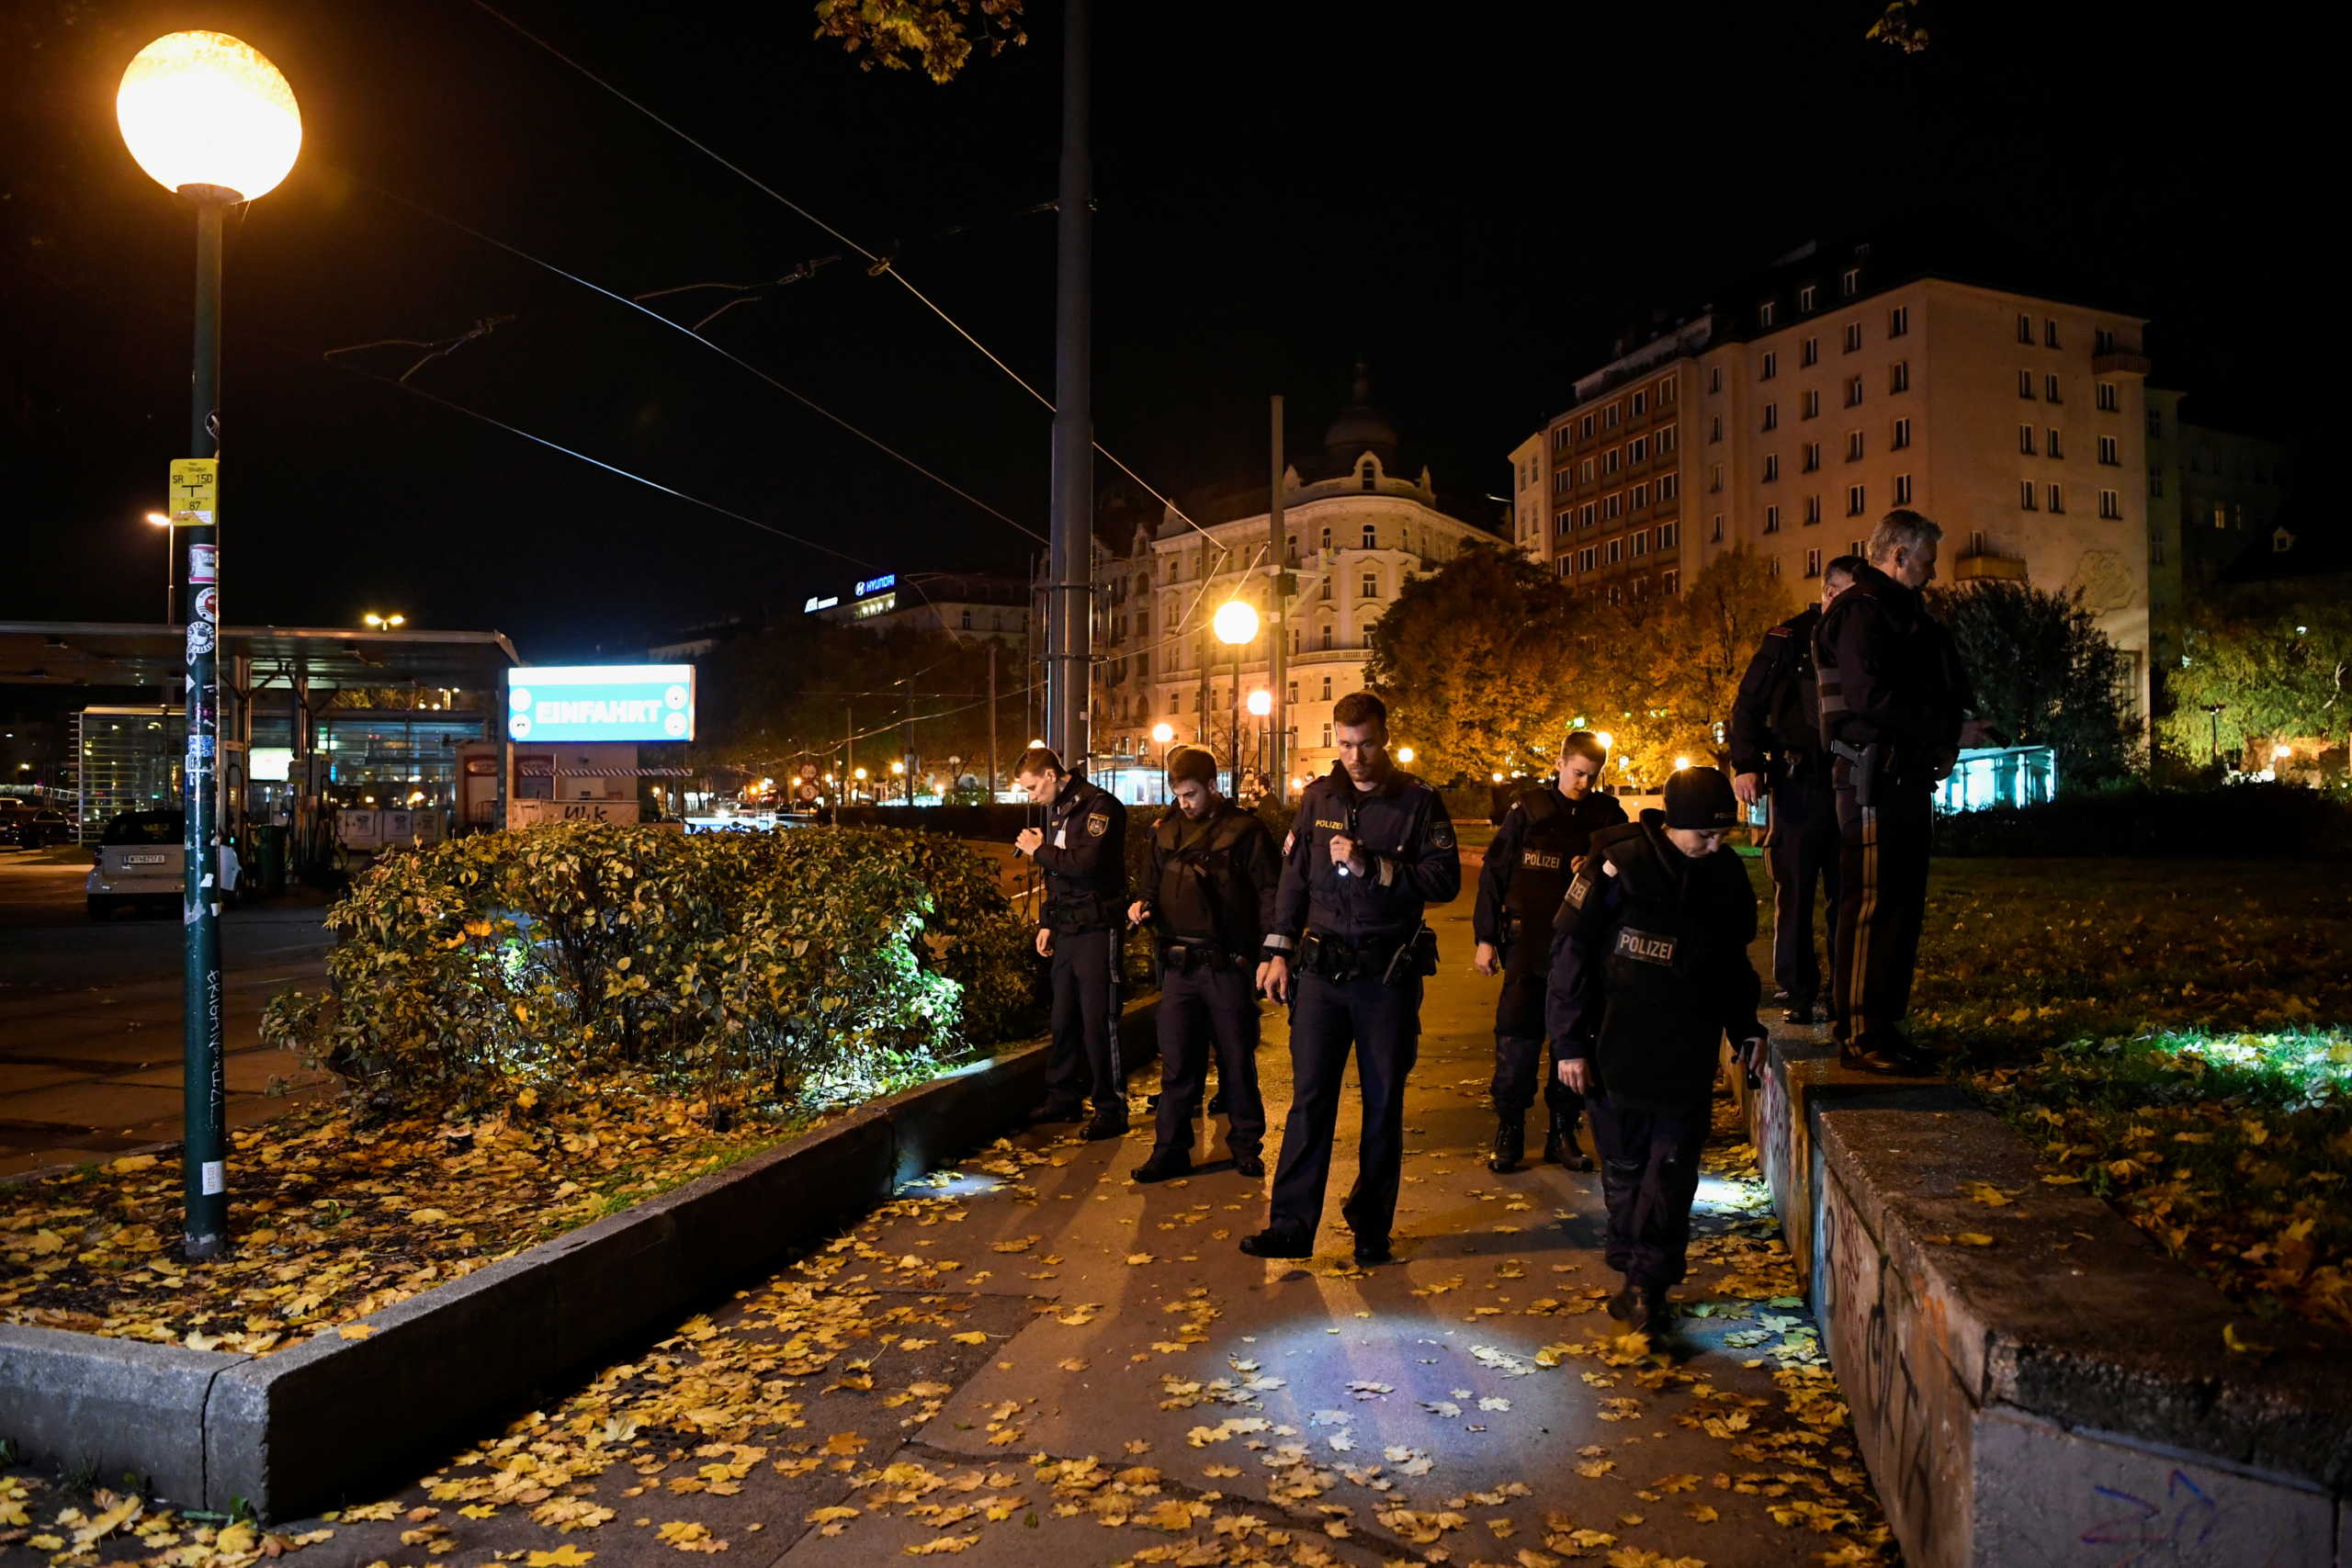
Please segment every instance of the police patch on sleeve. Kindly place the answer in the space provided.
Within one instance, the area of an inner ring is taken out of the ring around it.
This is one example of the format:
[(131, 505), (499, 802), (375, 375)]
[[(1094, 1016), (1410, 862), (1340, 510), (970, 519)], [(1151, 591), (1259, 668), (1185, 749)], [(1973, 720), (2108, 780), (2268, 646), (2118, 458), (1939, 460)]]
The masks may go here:
[(1087, 830), (1090, 836), (1101, 838), (1107, 833), (1110, 819), (1107, 813), (1091, 813), (1087, 819)]
[(1440, 819), (1431, 823), (1429, 834), (1430, 843), (1437, 849), (1445, 850), (1453, 848), (1455, 841), (1453, 828), (1449, 820)]

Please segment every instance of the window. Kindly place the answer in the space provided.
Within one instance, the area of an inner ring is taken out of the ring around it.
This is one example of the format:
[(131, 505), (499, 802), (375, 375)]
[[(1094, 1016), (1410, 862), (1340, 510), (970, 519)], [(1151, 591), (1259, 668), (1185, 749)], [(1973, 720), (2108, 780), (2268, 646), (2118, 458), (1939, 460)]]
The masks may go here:
[(1590, 572), (1596, 569), (1598, 561), (1598, 547), (1585, 547), (1578, 553), (1578, 570), (1585, 572)]
[(1633, 558), (1640, 558), (1647, 553), (1649, 543), (1649, 536), (1646, 531), (1637, 531), (1630, 536), (1630, 553)]
[(1859, 268), (1849, 268), (1840, 273), (1839, 287), (1841, 295), (1849, 298), (1855, 295), (1859, 289)]
[(1890, 309), (1887, 333), (1890, 338), (1906, 335), (1908, 328), (1908, 306), (1896, 306)]
[(1723, 489), (1724, 466), (1718, 463), (1710, 466), (1709, 474), (1709, 493), (1720, 492)]
[(2035, 339), (2033, 321), (2030, 314), (2020, 312), (2017, 318), (2018, 338), (2020, 343), (2029, 345), (2034, 344)]
[(1327, 601), (1333, 597), (1333, 581), (1331, 575), (1326, 574), (1321, 582), (1317, 598)]
[(2054, 349), (2060, 347), (2058, 325), (2054, 319), (2044, 319), (2044, 346)]
[(1667, 596), (1673, 596), (1679, 593), (1679, 569), (1668, 569), (1660, 573), (1658, 581), (1661, 592)]
[(1637, 390), (1631, 394), (1631, 414), (1637, 416), (1643, 415), (1646, 410), (1646, 390)]
[(1671, 472), (1661, 475), (1657, 481), (1657, 497), (1662, 502), (1675, 499), (1679, 493), (1679, 475)]
[(1759, 380), (1770, 380), (1777, 376), (1777, 351), (1767, 351), (1760, 357)]
[(1328, 674), (1321, 677), (1320, 694), (1320, 700), (1329, 701), (1332, 699), (1333, 694), (1333, 677)]
[(1656, 443), (1657, 452), (1662, 455), (1676, 450), (1678, 443), (1677, 436), (1678, 426), (1670, 424), (1663, 427), (1657, 433)]
[(1860, 429), (1848, 432), (1846, 443), (1846, 461), (1857, 461), (1862, 457), (1864, 450), (1864, 440), (1863, 434)]
[(1376, 490), (1376, 476), (1375, 464), (1367, 460), (1361, 468), (1361, 482), (1363, 490), (1370, 491)]
[(1595, 525), (1597, 518), (1597, 503), (1588, 502), (1581, 508), (1581, 525), (1586, 528)]
[(1628, 464), (1639, 464), (1646, 461), (1649, 456), (1649, 439), (1645, 436), (1636, 438), (1628, 444)]
[(2050, 373), (2045, 376), (2044, 400), (2052, 403), (2057, 403), (2063, 400), (2060, 390), (2060, 379), (2057, 374)]
[(1605, 560), (1610, 565), (1619, 564), (1623, 558), (1623, 541), (1621, 537), (1608, 540), (1605, 547)]
[(1912, 486), (1911, 476), (1907, 473), (1895, 475), (1894, 481), (1894, 503), (1898, 506), (1906, 506), (1912, 503)]
[(1763, 461), (1762, 482), (1770, 483), (1777, 480), (1779, 477), (1779, 458), (1777, 454), (1765, 455)]
[(1715, 513), (1711, 516), (1710, 530), (1710, 543), (1722, 543), (1724, 538), (1724, 519), (1723, 513)]
[(1809, 336), (1804, 340), (1801, 349), (1801, 366), (1811, 367), (1817, 364), (1819, 355), (1817, 336)]
[(2058, 427), (2048, 427), (2046, 455), (2054, 459), (2063, 458), (2061, 434)]
[(1801, 418), (1811, 419), (1818, 416), (1820, 404), (1819, 400), (1819, 392), (1817, 389), (1809, 389), (1803, 392), (1801, 400)]
[(1332, 529), (1328, 525), (1321, 528), (1320, 538), (1320, 548), (1328, 553), (1332, 547)]
[(1607, 473), (1614, 473), (1620, 470), (1623, 447), (1611, 447), (1604, 455), (1602, 472)]
[(2094, 329), (2094, 352), (2098, 356), (2114, 353), (2115, 340), (2112, 330), (2103, 329)]
[(2120, 389), (2116, 383), (2105, 381), (2096, 383), (2096, 406), (2099, 412), (2120, 412)]
[(1591, 482), (1595, 477), (1595, 458), (1588, 457), (1582, 460), (1580, 471), (1580, 481), (1588, 483)]
[(1710, 365), (1707, 368), (1707, 389), (1711, 392), (1721, 392), (1724, 389), (1724, 367), (1719, 365)]
[(1821, 498), (1817, 495), (1808, 496), (1805, 502), (1804, 523), (1807, 525), (1818, 525), (1822, 516)]
[(1889, 392), (1897, 394), (1908, 391), (1909, 387), (1908, 360), (1895, 362), (1890, 367), (1889, 380)]
[(1555, 516), (1555, 534), (1564, 534), (1568, 530), (1573, 514), (1573, 508), (1558, 511)]
[(2120, 520), (2122, 515), (2119, 491), (2111, 489), (2099, 489), (2098, 493), (2098, 514), (2102, 519)]
[(1611, 403), (1604, 411), (1604, 427), (1614, 428), (1620, 423), (1623, 408), (1622, 403)]
[(1644, 509), (1649, 502), (1649, 484), (1645, 481), (1633, 485), (1630, 493), (1629, 505), (1635, 510)]
[(2037, 493), (2034, 482), (2030, 479), (2022, 479), (2020, 483), (2020, 510), (2029, 512), (2037, 511)]
[(1802, 471), (1808, 473), (1817, 471), (1821, 464), (1821, 446), (1818, 442), (1805, 443), (1803, 448)]
[(972, 613), (968, 608), (961, 611), (961, 630), (972, 630)]
[(1768, 558), (1766, 564), (1769, 577), (1776, 580), (1781, 575), (1781, 561), (1779, 557), (1775, 556)]
[(1595, 415), (1589, 413), (1583, 417), (1580, 429), (1580, 436), (1585, 439), (1590, 439), (1595, 433)]
[(1775, 302), (1767, 301), (1760, 304), (1758, 310), (1758, 326), (1768, 330), (1774, 325), (1776, 311)]
[(1362, 547), (1365, 549), (1374, 549), (1378, 547), (1376, 525), (1367, 523), (1362, 526)]
[(1864, 392), (1862, 378), (1857, 376), (1848, 378), (1846, 387), (1845, 406), (1851, 408), (1860, 405), (1863, 401)]
[(1147, 608), (1139, 608), (1134, 615), (1136, 636), (1148, 636), (1150, 627), (1150, 611)]
[(1767, 432), (1778, 429), (1777, 402), (1768, 402), (1764, 405), (1761, 428)]
[(2018, 372), (2018, 394), (2021, 399), (2031, 400), (2035, 395), (2031, 370), (2021, 369)]
[(1362, 574), (1360, 585), (1360, 599), (1377, 599), (1380, 595), (1380, 581), (1378, 573), (1374, 571), (1367, 571)]
[(1822, 552), (1818, 547), (1806, 550), (1804, 576), (1809, 579), (1818, 579), (1822, 572)]
[(1564, 578), (1571, 575), (1573, 570), (1573, 555), (1563, 555), (1556, 560), (1557, 574)]
[(1710, 416), (1709, 434), (1708, 439), (1710, 443), (1720, 443), (1723, 438), (1723, 416), (1719, 413)]
[(1568, 444), (1570, 433), (1570, 426), (1565, 423), (1553, 430), (1553, 446), (1555, 453), (1566, 448)]
[(1325, 651), (1334, 647), (1334, 626), (1328, 623), (1320, 626), (1319, 638), (1319, 648)]
[(1327, 750), (1332, 747), (1332, 724), (1326, 723), (1321, 726), (1321, 746)]
[(2037, 454), (2036, 427), (2030, 423), (2020, 423), (2018, 430), (2019, 451), (2021, 455), (2032, 456)]
[(1800, 288), (1797, 294), (1797, 308), (1802, 312), (1811, 312), (1816, 308), (1817, 293), (1817, 286), (1809, 284)]
[(1299, 683), (1295, 680), (1286, 682), (1286, 703), (1292, 705), (1297, 705), (1299, 701)]
[(1862, 345), (1862, 325), (1858, 321), (1852, 321), (1846, 324), (1843, 330), (1843, 350), (1847, 353), (1859, 352)]
[(1565, 493), (1569, 487), (1570, 476), (1566, 469), (1555, 471), (1554, 475), (1554, 490), (1555, 495)]
[(2120, 466), (2119, 445), (2116, 437), (2109, 435), (2102, 435), (2098, 438), (2098, 461), (2103, 466)]
[(2046, 491), (2047, 510), (2052, 513), (2063, 513), (2064, 509), (2062, 486), (2054, 481), (2047, 485)]
[(1670, 377), (1657, 384), (1657, 401), (1661, 406), (1675, 401), (1677, 395), (1677, 381)]
[(1768, 535), (1777, 533), (1780, 529), (1780, 508), (1776, 505), (1769, 505), (1765, 510), (1765, 518), (1762, 531)]
[(2165, 495), (2165, 483), (2163, 471), (2158, 466), (2151, 464), (2148, 472), (2148, 494), (2154, 499), (2163, 499)]
[(1891, 449), (1899, 450), (1908, 448), (1911, 443), (1909, 417), (1904, 417), (1894, 420), (1890, 443)]
[(1679, 523), (1668, 522), (1660, 525), (1657, 530), (1658, 547), (1662, 550), (1676, 547), (1679, 540)]
[(1866, 492), (1864, 485), (1858, 483), (1849, 486), (1847, 495), (1848, 502), (1847, 513), (1849, 517), (1863, 515), (1866, 510)]

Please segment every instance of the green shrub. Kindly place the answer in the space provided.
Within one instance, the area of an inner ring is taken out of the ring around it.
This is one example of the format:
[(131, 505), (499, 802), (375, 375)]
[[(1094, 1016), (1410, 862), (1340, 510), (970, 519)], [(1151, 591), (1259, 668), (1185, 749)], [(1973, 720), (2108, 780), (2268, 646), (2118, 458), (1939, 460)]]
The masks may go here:
[(952, 840), (912, 832), (810, 828), (766, 834), (684, 835), (666, 829), (570, 822), (461, 839), (382, 861), (330, 909), (329, 992), (282, 996), (265, 1014), (264, 1035), (338, 1073), (380, 1108), (508, 1096), (525, 1086), (576, 1085), (598, 1075), (630, 1070), (693, 1085), (719, 1102), (756, 1095), (814, 1102), (860, 1097), (970, 1048), (1011, 1037), (1034, 1021), (1034, 961), (984, 859)]
[(1960, 856), (2151, 856), (2164, 858), (2280, 858), (2338, 854), (2352, 849), (2352, 808), (2329, 793), (2284, 784), (2245, 784), (2199, 789), (2166, 789), (2122, 784), (2089, 789), (2035, 806), (1938, 815), (1934, 827), (1935, 853)]

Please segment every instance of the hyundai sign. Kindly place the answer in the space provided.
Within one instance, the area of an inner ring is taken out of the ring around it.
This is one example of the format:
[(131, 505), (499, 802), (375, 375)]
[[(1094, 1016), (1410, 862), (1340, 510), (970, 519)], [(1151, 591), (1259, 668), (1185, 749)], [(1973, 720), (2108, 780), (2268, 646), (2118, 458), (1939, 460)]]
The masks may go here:
[(694, 668), (690, 665), (611, 665), (598, 666), (516, 668), (508, 671), (508, 735), (517, 741), (675, 741), (694, 739)]

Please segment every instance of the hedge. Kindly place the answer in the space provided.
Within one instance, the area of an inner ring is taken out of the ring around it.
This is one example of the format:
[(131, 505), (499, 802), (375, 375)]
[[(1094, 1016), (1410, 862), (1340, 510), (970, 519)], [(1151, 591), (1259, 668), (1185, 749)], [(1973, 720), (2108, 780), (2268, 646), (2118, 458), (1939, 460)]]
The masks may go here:
[(2276, 858), (2352, 852), (2352, 811), (2339, 796), (2289, 784), (2248, 784), (2194, 790), (2172, 790), (2141, 786), (2086, 791), (2027, 807), (2003, 807), (1939, 815), (1934, 825), (1934, 852), (1958, 856), (2153, 856), (2165, 858)]
[(1036, 963), (985, 858), (951, 840), (914, 832), (809, 827), (778, 833), (684, 835), (669, 829), (573, 821), (461, 839), (380, 861), (330, 909), (329, 991), (279, 997), (264, 1016), (264, 1036), (338, 1074), (378, 1110), (510, 1097), (523, 1089), (634, 1071), (696, 1088), (718, 1103), (754, 1097), (818, 1103), (851, 1096), (1028, 1030), (1035, 1021)]

